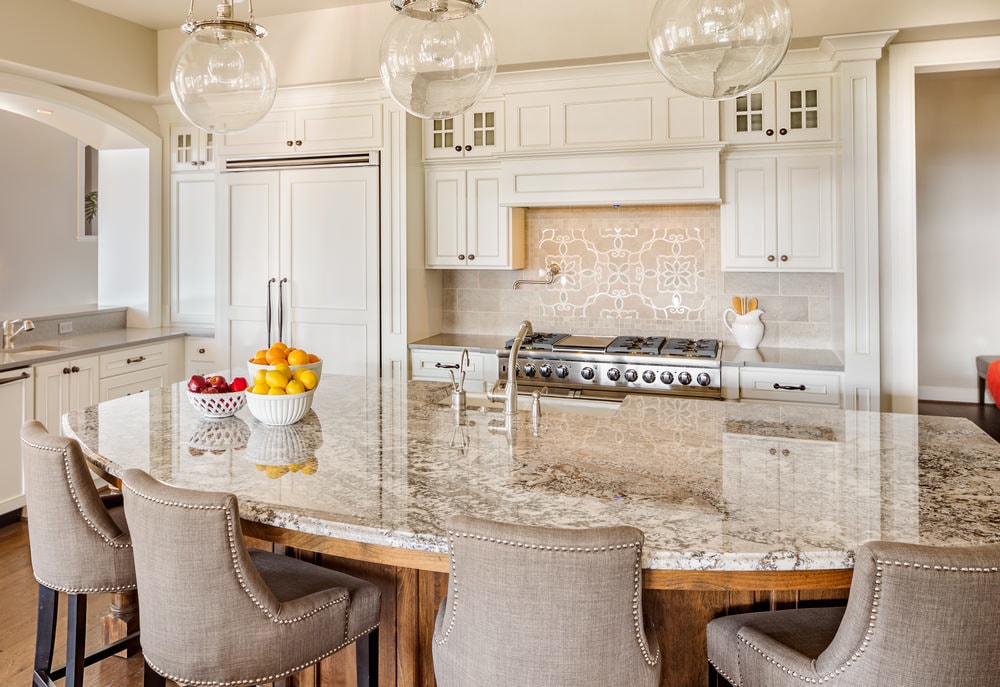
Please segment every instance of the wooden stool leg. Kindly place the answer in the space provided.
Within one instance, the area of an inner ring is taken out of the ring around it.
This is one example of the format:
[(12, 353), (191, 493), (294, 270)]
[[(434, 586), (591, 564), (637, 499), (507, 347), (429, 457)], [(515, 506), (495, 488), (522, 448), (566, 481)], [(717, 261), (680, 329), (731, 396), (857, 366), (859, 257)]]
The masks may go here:
[(47, 678), (51, 670), (54, 650), (59, 593), (39, 583), (34, 668), (34, 672), (36, 676)]
[[(102, 641), (105, 646), (112, 644), (139, 630), (139, 615), (136, 591), (112, 593), (108, 612), (102, 618)], [(126, 658), (139, 652), (139, 647), (136, 645), (115, 655)]]
[(166, 678), (155, 671), (144, 660), (143, 687), (166, 687)]
[(82, 687), (85, 661), (86, 622), (87, 599), (86, 594), (69, 594), (67, 612), (67, 646), (65, 687)]
[(378, 639), (379, 635), (377, 627), (365, 637), (360, 638), (355, 642), (356, 658), (357, 682), (358, 687), (378, 687)]

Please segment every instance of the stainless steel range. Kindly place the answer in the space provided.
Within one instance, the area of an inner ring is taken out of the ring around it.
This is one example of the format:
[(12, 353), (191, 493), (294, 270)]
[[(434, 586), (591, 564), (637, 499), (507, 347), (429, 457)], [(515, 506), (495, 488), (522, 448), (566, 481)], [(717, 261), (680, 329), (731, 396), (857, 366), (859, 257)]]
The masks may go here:
[[(583, 398), (620, 398), (623, 393), (640, 393), (721, 399), (721, 343), (716, 339), (669, 338), (661, 336), (587, 336), (557, 333), (538, 333), (525, 336), (516, 357), (516, 380), (519, 390), (540, 390), (549, 394), (560, 394)], [(513, 339), (506, 342), (505, 351), (498, 351), (501, 380), (508, 375), (507, 367), (510, 350), (514, 343)]]

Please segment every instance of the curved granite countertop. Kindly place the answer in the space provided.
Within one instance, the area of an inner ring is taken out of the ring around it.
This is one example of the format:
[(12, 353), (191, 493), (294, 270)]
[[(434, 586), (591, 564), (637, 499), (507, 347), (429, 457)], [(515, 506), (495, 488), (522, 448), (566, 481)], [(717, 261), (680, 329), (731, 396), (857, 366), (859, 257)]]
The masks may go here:
[(644, 566), (655, 570), (809, 570), (849, 568), (860, 543), (876, 538), (949, 545), (1000, 541), (1000, 445), (967, 420), (771, 404), (629, 396), (614, 415), (586, 415), (544, 410), (536, 425), (529, 413), (519, 412), (506, 431), (502, 414), (448, 408), (448, 384), (325, 376), (316, 392), (312, 410), (299, 424), (282, 428), (264, 427), (244, 408), (234, 419), (203, 420), (187, 400), (183, 384), (110, 401), (65, 415), (63, 430), (80, 441), (90, 458), (113, 476), (134, 465), (175, 486), (236, 492), (244, 518), (297, 531), (418, 551), (445, 553), (444, 518), (455, 511), (515, 522), (566, 527), (626, 523), (645, 531)]

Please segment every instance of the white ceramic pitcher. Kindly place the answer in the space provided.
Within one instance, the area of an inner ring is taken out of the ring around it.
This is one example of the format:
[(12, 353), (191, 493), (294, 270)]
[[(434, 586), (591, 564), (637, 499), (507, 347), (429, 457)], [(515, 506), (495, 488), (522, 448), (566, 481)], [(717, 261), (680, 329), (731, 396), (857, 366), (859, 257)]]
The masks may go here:
[[(732, 334), (741, 349), (756, 349), (762, 340), (764, 333), (764, 325), (760, 318), (763, 313), (761, 309), (755, 309), (743, 315), (739, 315), (731, 308), (727, 308), (723, 317), (725, 326)], [(733, 316), (733, 321), (730, 325), (729, 316), (730, 312)]]

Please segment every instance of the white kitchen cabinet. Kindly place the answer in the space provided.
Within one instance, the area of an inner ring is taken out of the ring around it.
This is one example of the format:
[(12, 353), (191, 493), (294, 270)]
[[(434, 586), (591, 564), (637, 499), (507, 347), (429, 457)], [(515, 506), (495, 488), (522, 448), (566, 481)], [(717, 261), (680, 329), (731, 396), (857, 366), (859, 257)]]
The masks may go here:
[(504, 151), (504, 102), (496, 100), (482, 100), (464, 114), (444, 119), (425, 120), (424, 124), (423, 145), (424, 160), (449, 159), (490, 156)]
[(212, 324), (215, 320), (215, 225), (216, 173), (199, 174), (178, 173), (171, 176), (170, 215), (170, 296), (171, 322), (175, 324)]
[(831, 152), (751, 157), (731, 157), (725, 161), (725, 184), (721, 216), (722, 220), (723, 269), (742, 271), (832, 271), (836, 269), (834, 157)]
[(77, 358), (67, 359), (39, 365), (34, 368), (35, 378), (34, 400), (35, 408), (35, 418), (44, 424), (47, 430), (53, 434), (61, 434), (61, 416), (67, 412), (97, 404), (99, 397), (99, 380), (100, 358), (96, 355)]
[(219, 251), (218, 289), (220, 310), (217, 331), (219, 363), (237, 375), (254, 352), (279, 340), (315, 354), (324, 360), (324, 373), (376, 374), (379, 366), (379, 173), (375, 165), (322, 169), (242, 172), (223, 174), (220, 180), (218, 201)]
[[(463, 349), (449, 348), (410, 348), (411, 377), (415, 380), (438, 381), (451, 381), (451, 371), (457, 377)], [(498, 355), (479, 352), (470, 352), (468, 363), (465, 367), (466, 373), (464, 388), (468, 391), (481, 391), (493, 384), (498, 377)]]
[(426, 267), (433, 268), (518, 269), (525, 266), (525, 212), (523, 208), (504, 207), (499, 204), (500, 184), (499, 170), (446, 167), (430, 167), (426, 173)]
[(207, 171), (216, 170), (216, 134), (208, 132), (188, 124), (170, 125), (170, 149), (171, 171), (178, 172)]
[(21, 460), (20, 431), (23, 423), (34, 417), (33, 396), (34, 388), (31, 369), (10, 370), (0, 373), (0, 515), (6, 514), (25, 506), (23, 475)]
[(169, 377), (169, 349), (167, 343), (156, 343), (150, 345), (110, 351), (99, 356), (99, 400), (104, 401), (165, 386), (171, 381)]
[(631, 84), (615, 84), (610, 80), (600, 85), (570, 88), (554, 83), (545, 89), (507, 95), (506, 140), (507, 152), (567, 152), (575, 150), (628, 149), (646, 149), (650, 146), (716, 144), (719, 139), (719, 110), (718, 105), (676, 92), (662, 80)]
[(725, 141), (735, 144), (776, 142), (780, 143), (825, 141), (831, 139), (834, 113), (831, 98), (831, 81), (829, 76), (797, 78), (778, 78), (770, 80), (750, 93), (724, 102)]
[(740, 370), (740, 395), (742, 399), (830, 405), (838, 406), (842, 404), (841, 391), (843, 374), (839, 372), (800, 369), (772, 368), (745, 366)]
[(185, 377), (189, 378), (196, 374), (203, 375), (212, 374), (222, 371), (217, 362), (218, 357), (214, 338), (187, 336), (185, 340)]
[(221, 136), (220, 151), (226, 155), (270, 155), (288, 153), (309, 153), (339, 151), (364, 151), (379, 148), (383, 145), (383, 121), (381, 103), (367, 103), (338, 105), (319, 107), (300, 107), (290, 110), (273, 110), (247, 131)]

